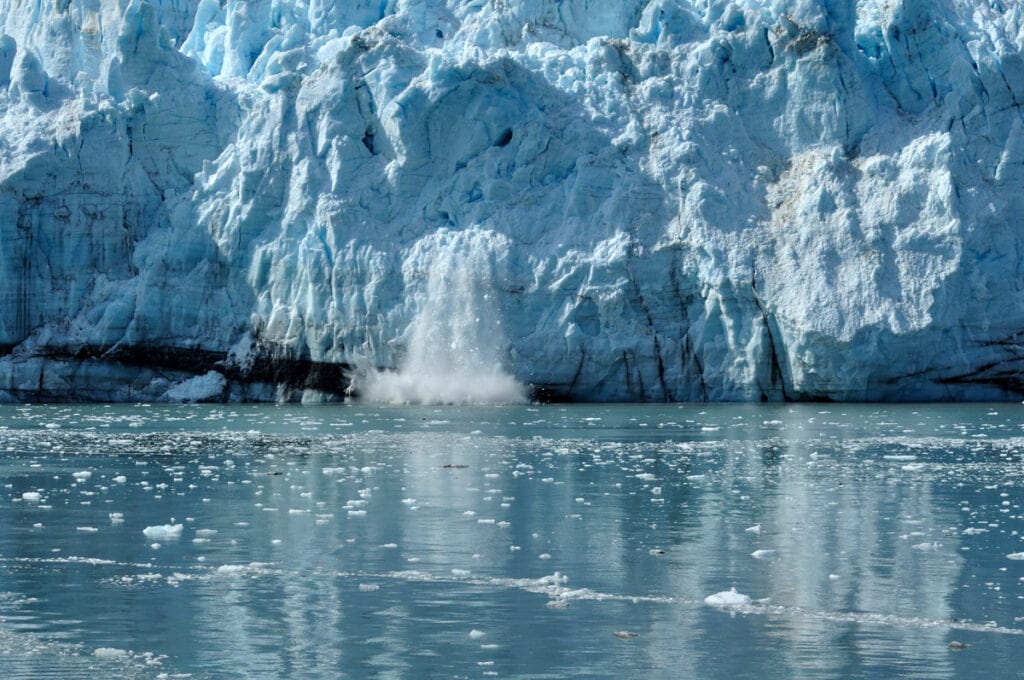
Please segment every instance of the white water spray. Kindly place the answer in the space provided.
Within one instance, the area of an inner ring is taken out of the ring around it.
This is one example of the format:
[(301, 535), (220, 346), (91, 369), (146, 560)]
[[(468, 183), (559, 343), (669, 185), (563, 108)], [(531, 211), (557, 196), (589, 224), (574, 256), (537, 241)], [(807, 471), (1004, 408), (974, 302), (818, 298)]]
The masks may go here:
[(511, 245), (504, 236), (491, 231), (472, 229), (461, 232), (441, 230), (416, 242), (403, 265), (407, 308), (412, 312), (412, 321), (403, 335), (407, 351), (397, 371), (368, 371), (359, 393), (368, 400), (392, 403), (521, 403), (527, 400), (526, 389), (504, 370), (502, 359), (508, 345), (493, 281), (501, 276), (504, 255)]

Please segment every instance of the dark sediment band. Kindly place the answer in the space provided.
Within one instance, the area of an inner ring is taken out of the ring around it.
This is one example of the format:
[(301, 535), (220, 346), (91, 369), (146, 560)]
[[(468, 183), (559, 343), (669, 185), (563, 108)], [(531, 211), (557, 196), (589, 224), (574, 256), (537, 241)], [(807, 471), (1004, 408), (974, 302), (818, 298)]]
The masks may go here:
[[(19, 361), (36, 359), (67, 364), (105, 364), (125, 375), (146, 372), (179, 380), (213, 371), (221, 373), (229, 383), (222, 400), (232, 399), (232, 385), (263, 385), (285, 392), (314, 390), (333, 398), (343, 398), (350, 386), (350, 364), (316, 361), (280, 347), (258, 347), (244, 364), (233, 361), (227, 352), (205, 349), (143, 344), (106, 347), (93, 345), (65, 346), (47, 346), (20, 357)], [(9, 390), (16, 398), (23, 400), (47, 400), (90, 399), (88, 390), (74, 390), (73, 394), (54, 394), (40, 386), (37, 390), (20, 387)], [(17, 347), (6, 345), (0, 347), (0, 356), (10, 355)], [(249, 395), (259, 395), (261, 391), (249, 391)], [(263, 394), (271, 394), (273, 390), (263, 390)], [(256, 396), (255, 400), (270, 400)]]

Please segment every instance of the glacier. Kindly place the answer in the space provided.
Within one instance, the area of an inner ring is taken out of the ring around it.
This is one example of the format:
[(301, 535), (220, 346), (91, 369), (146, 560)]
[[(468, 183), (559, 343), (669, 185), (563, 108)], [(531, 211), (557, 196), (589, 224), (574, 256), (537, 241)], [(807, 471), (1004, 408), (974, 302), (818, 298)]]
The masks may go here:
[[(1022, 399), (1024, 358), (1024, 6), (1013, 0), (0, 0), (0, 400), (323, 400), (364, 392), (386, 400), (472, 400), (484, 382), (507, 396), (575, 400), (917, 400)], [(456, 390), (420, 396), (424, 381)]]

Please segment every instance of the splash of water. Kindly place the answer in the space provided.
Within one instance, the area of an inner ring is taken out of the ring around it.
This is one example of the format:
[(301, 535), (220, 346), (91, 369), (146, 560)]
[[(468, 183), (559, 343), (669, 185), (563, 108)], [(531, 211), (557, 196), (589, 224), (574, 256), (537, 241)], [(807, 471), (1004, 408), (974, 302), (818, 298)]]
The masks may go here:
[(500, 276), (504, 256), (510, 245), (505, 237), (487, 230), (472, 229), (462, 232), (440, 230), (416, 243), (403, 265), (407, 304), (414, 316), (403, 337), (407, 349), (397, 371), (368, 371), (360, 393), (365, 399), (378, 402), (431, 404), (442, 403), (521, 403), (527, 400), (526, 389), (504, 370), (502, 359), (508, 345), (493, 281)]

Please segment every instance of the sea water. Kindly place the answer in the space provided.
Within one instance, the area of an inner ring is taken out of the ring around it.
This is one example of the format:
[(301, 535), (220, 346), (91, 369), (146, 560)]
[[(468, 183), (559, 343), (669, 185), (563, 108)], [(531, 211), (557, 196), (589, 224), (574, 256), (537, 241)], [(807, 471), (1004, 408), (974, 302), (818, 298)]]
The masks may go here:
[(138, 406), (0, 406), (0, 677), (384, 678), (479, 677), (558, 678), (1013, 678), (1024, 666), (1024, 406), (741, 405), (425, 407), (379, 406)]

